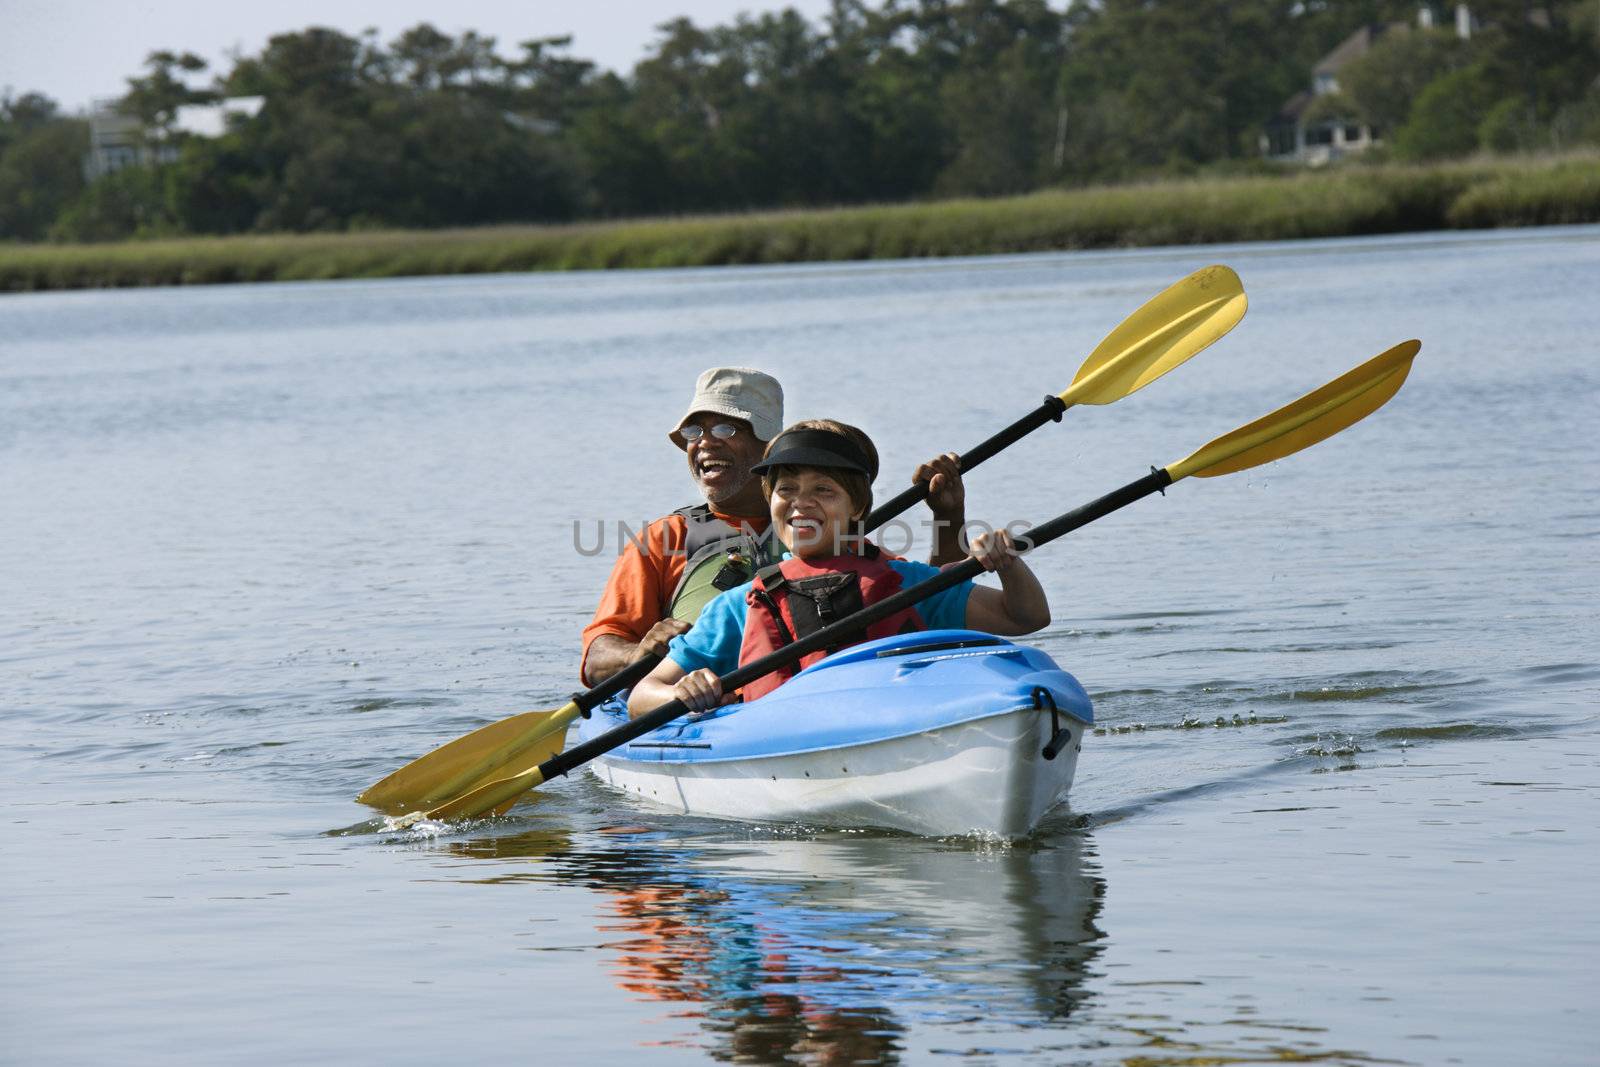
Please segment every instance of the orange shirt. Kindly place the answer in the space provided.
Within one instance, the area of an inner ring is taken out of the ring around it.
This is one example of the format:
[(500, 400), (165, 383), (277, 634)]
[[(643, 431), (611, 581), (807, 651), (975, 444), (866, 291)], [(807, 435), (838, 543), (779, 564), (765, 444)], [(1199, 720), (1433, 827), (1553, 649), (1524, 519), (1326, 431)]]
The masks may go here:
[[(582, 632), (583, 660), (580, 664), (580, 678), (584, 677), (588, 651), (595, 638), (607, 633), (638, 643), (655, 623), (666, 617), (671, 597), (683, 575), (687, 557), (684, 551), (688, 526), (684, 515), (672, 514), (651, 522), (641, 538), (626, 540), (611, 573), (592, 622)], [(770, 516), (739, 516), (712, 511), (715, 517), (736, 527), (743, 524), (759, 534), (770, 526)]]

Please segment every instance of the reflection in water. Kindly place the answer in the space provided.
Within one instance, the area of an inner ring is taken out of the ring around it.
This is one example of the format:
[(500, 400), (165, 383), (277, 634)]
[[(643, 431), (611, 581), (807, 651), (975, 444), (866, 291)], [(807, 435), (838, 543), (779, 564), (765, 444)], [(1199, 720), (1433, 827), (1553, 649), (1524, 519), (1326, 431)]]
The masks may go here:
[(1086, 859), (1089, 838), (1076, 834), (1009, 848), (905, 838), (862, 836), (725, 841), (690, 839), (637, 828), (571, 835), (541, 831), (451, 844), (453, 854), (486, 859), (541, 858), (532, 871), (498, 875), (485, 881), (554, 880), (603, 892), (610, 918), (602, 924), (617, 985), (641, 997), (686, 1006), (680, 1017), (697, 1019), (717, 1059), (759, 1063), (899, 1062), (909, 1024), (981, 1022), (1006, 1031), (1065, 1022), (1081, 1005), (1088, 964), (1099, 954), (1102, 934), (1096, 927), (1105, 885)]

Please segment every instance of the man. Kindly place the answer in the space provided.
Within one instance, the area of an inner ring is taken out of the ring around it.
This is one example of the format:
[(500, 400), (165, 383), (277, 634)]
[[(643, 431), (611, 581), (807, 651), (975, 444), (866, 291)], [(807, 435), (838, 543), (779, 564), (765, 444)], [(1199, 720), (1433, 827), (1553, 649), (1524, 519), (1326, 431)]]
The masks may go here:
[[(747, 582), (758, 568), (776, 560), (782, 549), (767, 536), (770, 518), (759, 478), (750, 472), (783, 426), (782, 386), (770, 375), (746, 368), (711, 368), (699, 376), (688, 411), (668, 436), (686, 455), (689, 471), (706, 502), (679, 509), (649, 524), (641, 537), (626, 544), (618, 557), (592, 622), (583, 631), (582, 681), (593, 687), (644, 656), (664, 656), (671, 638), (689, 630), (702, 607), (720, 591)], [(955, 454), (947, 453), (917, 467), (912, 480), (930, 483), (929, 503), (937, 521), (933, 565), (962, 560), (961, 528), (964, 523), (964, 491)]]

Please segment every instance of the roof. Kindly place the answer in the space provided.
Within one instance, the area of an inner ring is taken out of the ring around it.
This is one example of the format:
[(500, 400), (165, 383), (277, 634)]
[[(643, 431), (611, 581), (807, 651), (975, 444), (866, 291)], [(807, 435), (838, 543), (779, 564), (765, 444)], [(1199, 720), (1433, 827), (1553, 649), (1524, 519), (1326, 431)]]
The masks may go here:
[[(1409, 29), (1409, 24), (1403, 21), (1385, 24), (1368, 24), (1356, 30), (1312, 67), (1311, 76), (1313, 87), (1324, 78), (1330, 78), (1344, 66), (1366, 54), (1379, 39), (1389, 32), (1401, 32)], [(1295, 122), (1310, 103), (1315, 90), (1302, 90), (1286, 100), (1270, 123)]]
[(1315, 95), (1310, 90), (1301, 90), (1288, 99), (1274, 116), (1268, 121), (1268, 125), (1276, 125), (1281, 124), (1294, 125), (1310, 104)]
[(1350, 62), (1364, 55), (1388, 27), (1369, 24), (1358, 29), (1322, 58), (1312, 69), (1313, 77), (1324, 74), (1333, 74)]

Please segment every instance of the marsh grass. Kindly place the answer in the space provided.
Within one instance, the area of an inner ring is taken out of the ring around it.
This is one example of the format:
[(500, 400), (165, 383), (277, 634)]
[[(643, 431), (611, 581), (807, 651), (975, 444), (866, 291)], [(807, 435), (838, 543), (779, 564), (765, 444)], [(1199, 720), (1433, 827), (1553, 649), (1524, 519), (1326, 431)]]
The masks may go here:
[(0, 245), (0, 291), (384, 277), (519, 271), (642, 268), (973, 255), (1039, 251), (1307, 238), (1397, 232), (1600, 221), (1600, 154), (1548, 158), (1497, 159), (1426, 167), (1372, 166), (1274, 176), (1204, 178), (1044, 192), (1009, 198), (543, 226), (504, 226), (457, 230), (203, 237), (81, 245)]
[(1464, 228), (1585, 223), (1600, 220), (1600, 159), (1568, 160), (1540, 172), (1507, 174), (1473, 186), (1452, 202), (1448, 215), (1448, 225)]

